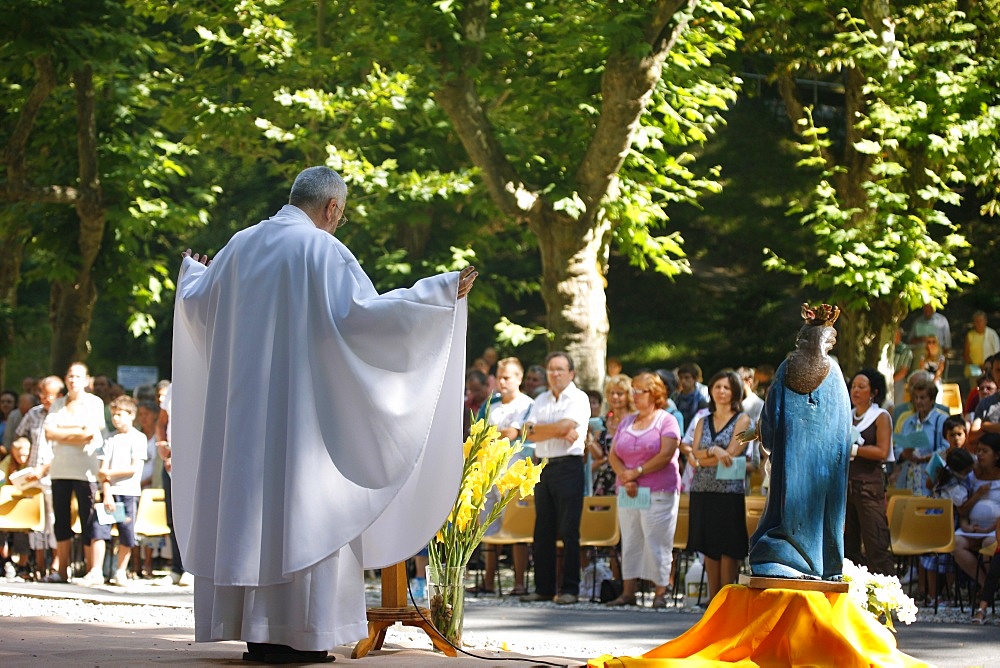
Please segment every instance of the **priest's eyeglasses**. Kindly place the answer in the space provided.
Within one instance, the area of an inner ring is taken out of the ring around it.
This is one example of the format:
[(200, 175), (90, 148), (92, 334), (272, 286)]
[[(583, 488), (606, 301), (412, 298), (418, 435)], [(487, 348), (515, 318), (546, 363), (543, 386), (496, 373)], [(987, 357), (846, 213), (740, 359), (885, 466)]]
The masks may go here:
[[(349, 222), (347, 217), (344, 215), (345, 211), (344, 207), (341, 204), (341, 215), (338, 219), (333, 229), (336, 229), (345, 225)], [(338, 205), (335, 201), (334, 203), (335, 207), (334, 214)]]

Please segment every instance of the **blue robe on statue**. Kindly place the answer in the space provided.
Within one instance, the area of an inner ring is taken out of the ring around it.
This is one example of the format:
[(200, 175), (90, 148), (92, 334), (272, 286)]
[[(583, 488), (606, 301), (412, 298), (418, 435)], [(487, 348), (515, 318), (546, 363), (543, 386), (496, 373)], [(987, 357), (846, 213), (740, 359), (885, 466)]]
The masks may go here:
[(833, 579), (842, 574), (844, 551), (843, 545), (849, 460), (850, 455), (851, 409), (848, 390), (839, 366), (831, 361), (829, 372), (817, 388), (808, 394), (801, 394), (785, 386), (787, 359), (779, 366), (769, 390), (761, 417), (761, 442), (770, 451), (771, 473), (769, 493), (761, 520), (750, 541), (749, 563), (753, 576), (794, 578)]

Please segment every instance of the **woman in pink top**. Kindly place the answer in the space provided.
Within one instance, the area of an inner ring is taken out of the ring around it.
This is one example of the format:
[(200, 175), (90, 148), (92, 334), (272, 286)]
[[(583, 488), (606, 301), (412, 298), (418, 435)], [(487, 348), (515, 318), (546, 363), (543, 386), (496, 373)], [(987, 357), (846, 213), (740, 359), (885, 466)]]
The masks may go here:
[(622, 539), (622, 573), (624, 584), (622, 595), (608, 604), (613, 606), (636, 605), (635, 595), (639, 578), (655, 582), (654, 608), (666, 607), (665, 595), (670, 583), (674, 534), (678, 511), (680, 478), (678, 464), (679, 426), (675, 418), (663, 410), (667, 402), (666, 388), (658, 376), (651, 373), (642, 373), (632, 380), (632, 392), (637, 413), (625, 416), (616, 432), (609, 455), (609, 461), (616, 475), (620, 499), (623, 491), (628, 500), (636, 500), (635, 507), (620, 507), (618, 512)]

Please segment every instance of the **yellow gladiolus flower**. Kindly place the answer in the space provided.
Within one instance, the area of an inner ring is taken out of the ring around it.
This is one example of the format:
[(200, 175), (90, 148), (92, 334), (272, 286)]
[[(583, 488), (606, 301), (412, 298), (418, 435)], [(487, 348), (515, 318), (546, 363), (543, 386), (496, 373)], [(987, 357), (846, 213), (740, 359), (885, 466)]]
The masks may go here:
[[(511, 459), (523, 448), (520, 442), (511, 443), (509, 439), (501, 436), (496, 426), (489, 425), (486, 420), (478, 420), (470, 427), (470, 434), (463, 444), (464, 465), (462, 482), (455, 502), (445, 524), (436, 534), (436, 540), (429, 545), (431, 566), (465, 564), (481, 540), (488, 520), (499, 517), (516, 490), (523, 497), (531, 494), (539, 478), (541, 467), (534, 465), (527, 459), (510, 464)], [(498, 490), (500, 498), (491, 513), (483, 513), (487, 497), (494, 488)]]
[(544, 467), (544, 464), (536, 466), (532, 463), (530, 459), (520, 460), (526, 463), (524, 469), (523, 476), (519, 486), (520, 498), (524, 498), (531, 495), (535, 487), (539, 481), (541, 472)]

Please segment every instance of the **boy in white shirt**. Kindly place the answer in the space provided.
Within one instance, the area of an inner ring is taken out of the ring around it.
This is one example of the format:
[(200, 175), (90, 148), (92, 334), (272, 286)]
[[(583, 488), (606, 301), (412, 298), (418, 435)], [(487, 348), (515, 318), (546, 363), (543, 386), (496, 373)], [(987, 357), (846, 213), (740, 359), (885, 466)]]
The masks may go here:
[(134, 526), (138, 500), (141, 494), (141, 480), (143, 468), (147, 455), (147, 440), (144, 434), (133, 426), (137, 410), (136, 401), (125, 394), (114, 399), (110, 404), (111, 418), (117, 433), (107, 439), (104, 445), (104, 456), (99, 473), (104, 507), (109, 512), (114, 512), (116, 502), (123, 503), (125, 514), (124, 522), (116, 522), (119, 538), (117, 550), (117, 571), (110, 583), (125, 586), (128, 580), (127, 569), (132, 550), (137, 544)]

